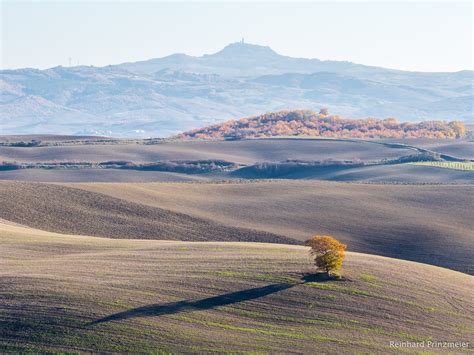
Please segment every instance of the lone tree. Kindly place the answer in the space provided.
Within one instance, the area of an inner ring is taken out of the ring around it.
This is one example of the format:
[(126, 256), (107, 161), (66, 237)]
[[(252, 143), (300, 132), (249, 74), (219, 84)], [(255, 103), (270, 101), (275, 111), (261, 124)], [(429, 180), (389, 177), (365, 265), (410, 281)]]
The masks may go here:
[(328, 274), (328, 277), (332, 271), (338, 271), (341, 267), (345, 256), (345, 252), (347, 245), (341, 243), (331, 236), (322, 236), (316, 235), (304, 243), (311, 248), (310, 252), (314, 259), (317, 269), (322, 270)]

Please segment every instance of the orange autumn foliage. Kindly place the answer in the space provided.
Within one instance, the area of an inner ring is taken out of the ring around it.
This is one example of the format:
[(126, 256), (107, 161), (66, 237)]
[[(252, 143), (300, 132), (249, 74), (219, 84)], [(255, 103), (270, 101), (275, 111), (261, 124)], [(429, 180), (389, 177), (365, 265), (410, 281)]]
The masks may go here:
[(424, 121), (416, 123), (406, 122), (399, 122), (393, 118), (388, 118), (383, 120), (371, 118), (354, 120), (340, 117), (336, 115), (329, 115), (327, 109), (323, 109), (318, 113), (307, 110), (300, 110), (272, 112), (257, 116), (236, 120), (232, 120), (180, 134), (176, 138), (221, 139), (228, 139), (255, 138), (281, 136), (304, 136), (345, 138), (425, 138), (448, 139), (462, 138), (465, 134), (464, 123), (457, 121), (448, 122), (444, 121)]
[(311, 247), (310, 252), (314, 259), (316, 267), (320, 270), (322, 270), (328, 273), (339, 270), (342, 266), (343, 261), (345, 257), (345, 252), (347, 245), (341, 243), (331, 236), (322, 236), (316, 235), (305, 242), (305, 245)]

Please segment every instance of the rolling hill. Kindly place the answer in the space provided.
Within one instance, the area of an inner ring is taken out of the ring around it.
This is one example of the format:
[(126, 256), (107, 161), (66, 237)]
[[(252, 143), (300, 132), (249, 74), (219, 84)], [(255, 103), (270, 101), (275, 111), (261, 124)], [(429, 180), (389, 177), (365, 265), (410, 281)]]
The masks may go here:
[[(30, 183), (6, 182), (0, 182), (0, 196), (3, 203), (0, 212), (0, 218), (21, 224), (52, 231), (117, 238), (203, 241), (204, 240), (276, 242), (294, 244), (295, 240), (274, 234), (241, 228), (228, 227), (221, 224), (158, 208), (139, 204), (86, 191), (61, 186)], [(50, 196), (55, 196), (53, 201)]]
[[(8, 146), (0, 146), (0, 161), (33, 162), (76, 162), (130, 161), (140, 163), (148, 163), (169, 160), (200, 160), (209, 159), (230, 161), (239, 164), (253, 164), (265, 161), (304, 160), (310, 161), (330, 159), (337, 160), (348, 160), (373, 161), (385, 159), (396, 159), (417, 152), (412, 147), (386, 144), (376, 144), (365, 141), (314, 139), (262, 139), (260, 140), (211, 141), (167, 141), (155, 144), (146, 144), (146, 141), (132, 142), (113, 140), (99, 144), (91, 144), (95, 141), (79, 144), (67, 145), (46, 141), (47, 146), (28, 147)], [(28, 138), (20, 140), (30, 142)], [(469, 151), (470, 145), (464, 150)], [(448, 141), (454, 143), (459, 141)]]
[(273, 181), (222, 183), (80, 184), (64, 185), (0, 181), (0, 196), (3, 201), (0, 218), (32, 227), (56, 232), (116, 238), (128, 238), (200, 241), (250, 241), (298, 244), (317, 233), (334, 235), (350, 246), (350, 250), (437, 265), (473, 274), (471, 231), (473, 227), (470, 212), (472, 185), (445, 186), (439, 185), (368, 185), (288, 180)]
[(421, 262), (450, 268), (469, 273), (474, 273), (474, 266), (471, 259), (473, 247), (471, 232), (473, 227), (470, 210), (472, 202), (472, 185), (387, 185), (284, 180), (280, 181), (269, 181), (214, 183), (83, 184), (75, 184), (71, 186), (133, 202), (181, 212), (196, 217), (236, 227), (244, 227), (284, 235), (302, 242), (315, 233), (335, 235), (350, 246), (350, 250)]
[(0, 171), (0, 180), (57, 183), (95, 183), (99, 182), (132, 183), (157, 182), (207, 182), (227, 180), (243, 180), (280, 179), (317, 180), (344, 182), (395, 184), (471, 184), (474, 180), (474, 170), (465, 171), (461, 170), (440, 168), (435, 166), (425, 166), (402, 164), (384, 166), (385, 165), (346, 168), (311, 168), (292, 173), (279, 174), (267, 173), (250, 174), (245, 168), (235, 173), (209, 174), (186, 174), (162, 171), (125, 170), (121, 169), (25, 169)]
[(204, 181), (275, 178), (282, 179), (303, 179), (391, 183), (471, 183), (474, 178), (474, 170), (456, 170), (454, 166), (448, 169), (442, 169), (436, 166), (420, 166), (407, 163), (421, 161), (469, 162), (472, 157), (472, 142), (467, 139), (448, 140), (444, 139), (373, 139), (369, 140), (284, 137), (259, 139), (211, 141), (186, 140), (182, 141), (154, 139), (150, 140), (76, 137), (40, 136), (2, 136), (0, 140), (0, 180), (15, 180), (53, 182), (107, 182)]
[[(2, 331), (0, 335), (0, 350), (7, 352), (155, 352), (162, 353), (229, 352), (263, 352), (334, 353), (350, 352), (397, 353), (401, 350), (389, 346), (391, 341), (457, 341), (472, 342), (473, 310), (471, 276), (433, 266), (357, 253), (348, 253), (343, 280), (322, 282), (311, 275), (312, 269), (306, 247), (252, 243), (200, 243), (110, 239), (56, 234), (2, 223), (0, 235), (2, 254), (0, 261), (2, 288), (0, 300)], [(415, 352), (420, 349), (404, 349)]]

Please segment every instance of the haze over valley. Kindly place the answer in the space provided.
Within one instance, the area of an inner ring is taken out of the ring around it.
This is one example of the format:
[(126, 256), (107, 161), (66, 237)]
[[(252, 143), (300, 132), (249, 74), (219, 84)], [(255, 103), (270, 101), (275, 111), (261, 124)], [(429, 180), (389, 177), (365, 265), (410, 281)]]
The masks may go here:
[(468, 70), (451, 73), (434, 73), (412, 72), (367, 66), (348, 62), (295, 58), (281, 55), (266, 46), (238, 42), (230, 44), (217, 53), (195, 57), (184, 54), (172, 54), (166, 57), (103, 67), (82, 66), (72, 67), (56, 67), (44, 70), (33, 69), (1, 70), (0, 75), (0, 88), (2, 92), (0, 106), (0, 118), (3, 134), (53, 134), (98, 135), (120, 137), (166, 137), (177, 133), (233, 118), (239, 118), (282, 109), (317, 109), (328, 107), (331, 113), (351, 118), (385, 118), (394, 117), (402, 121), (440, 120), (473, 122), (473, 72)]

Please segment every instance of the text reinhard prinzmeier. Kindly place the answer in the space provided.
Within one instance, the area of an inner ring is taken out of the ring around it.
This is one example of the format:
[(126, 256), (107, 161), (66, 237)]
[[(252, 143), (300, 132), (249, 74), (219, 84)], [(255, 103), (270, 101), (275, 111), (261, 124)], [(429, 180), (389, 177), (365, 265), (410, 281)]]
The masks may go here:
[(458, 349), (465, 349), (469, 348), (469, 342), (457, 341), (423, 341), (419, 342), (401, 341), (390, 341), (390, 347), (393, 348), (435, 348)]

